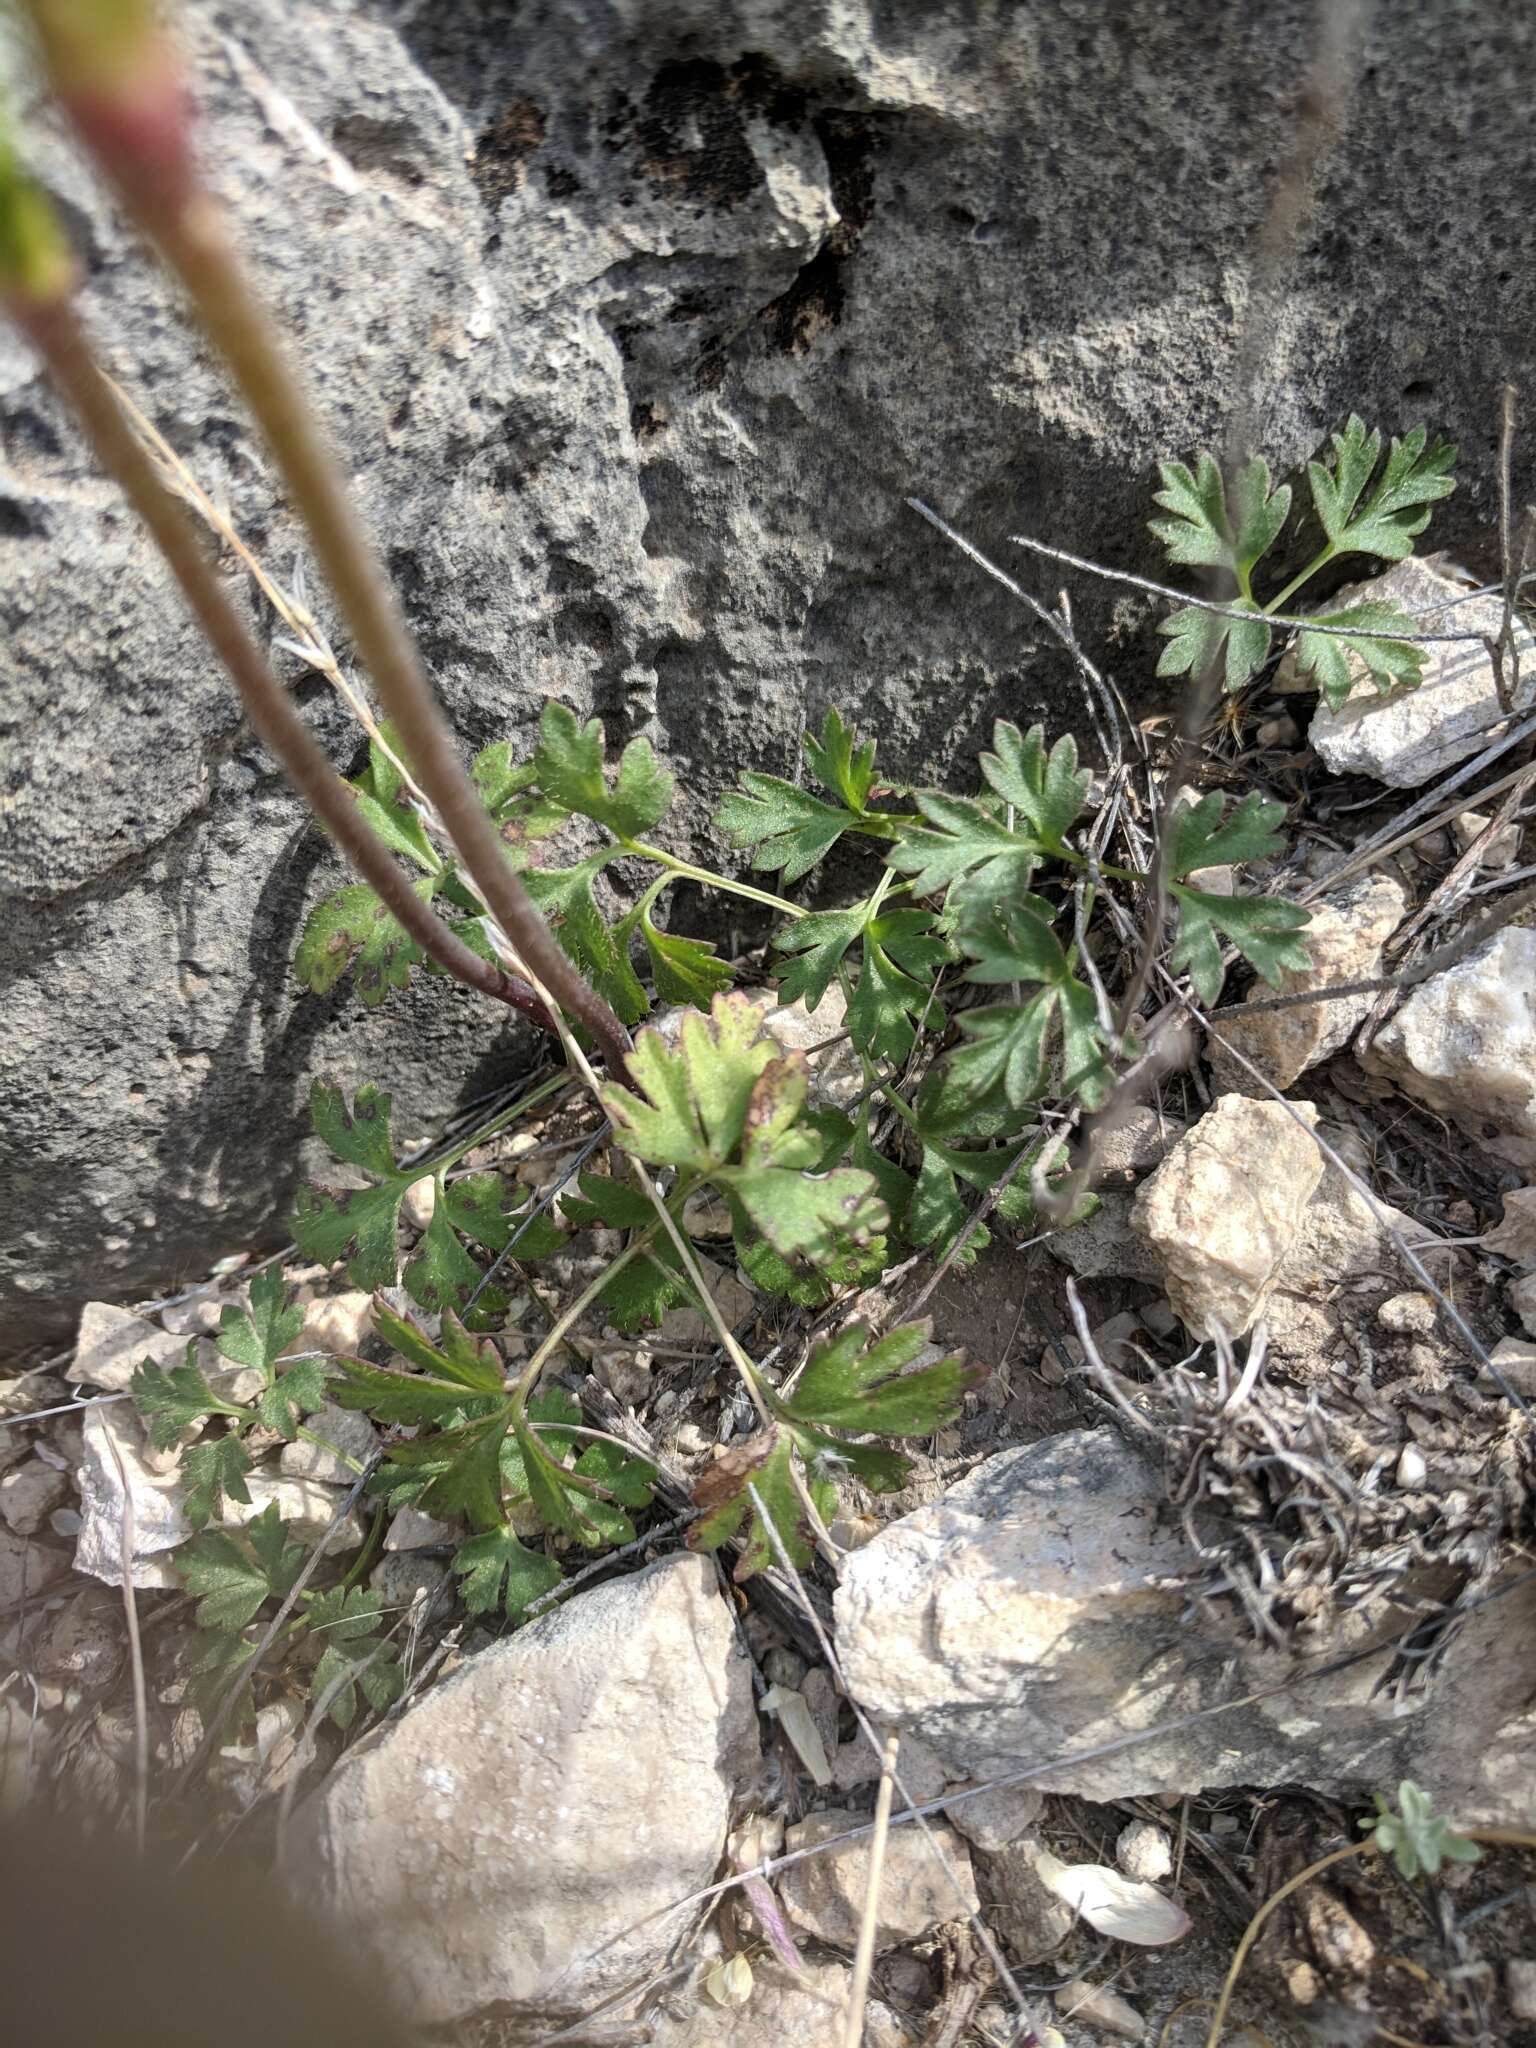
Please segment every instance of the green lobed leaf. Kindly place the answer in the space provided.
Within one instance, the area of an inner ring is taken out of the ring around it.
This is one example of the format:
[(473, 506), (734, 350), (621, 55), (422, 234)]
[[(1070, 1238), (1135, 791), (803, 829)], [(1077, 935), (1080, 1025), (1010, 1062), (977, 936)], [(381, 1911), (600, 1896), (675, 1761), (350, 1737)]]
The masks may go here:
[(656, 1030), (641, 1031), (629, 1063), (635, 1090), (611, 1083), (601, 1091), (619, 1147), (653, 1165), (670, 1165), (703, 1174), (729, 1159), (742, 1141), (755, 1083), (765, 1067), (779, 1055), (775, 1042), (761, 1033), (762, 1011), (741, 995), (716, 995), (708, 1017), (692, 1012), (683, 1018), (675, 1051)]
[(1317, 516), (1336, 554), (1364, 553), (1395, 561), (1412, 554), (1414, 539), (1428, 527), (1432, 504), (1452, 494), (1456, 482), (1450, 473), (1458, 454), (1456, 447), (1438, 438), (1429, 445), (1427, 429), (1421, 426), (1392, 441), (1379, 478), (1361, 502), (1380, 455), (1382, 438), (1378, 430), (1368, 432), (1359, 416), (1351, 415), (1342, 434), (1334, 433), (1332, 468), (1324, 462), (1309, 462), (1308, 475)]
[(872, 919), (864, 930), (860, 979), (845, 1016), (854, 1047), (872, 1058), (904, 1062), (915, 1045), (920, 1030), (942, 1031), (945, 1012), (933, 992), (933, 983), (941, 967), (954, 957), (950, 945), (936, 933), (930, 912), (910, 908), (887, 912)]
[(1173, 564), (1227, 569), (1246, 587), (1253, 569), (1281, 532), (1292, 502), (1289, 485), (1272, 491), (1268, 463), (1256, 456), (1241, 468), (1234, 479), (1233, 508), (1229, 511), (1221, 470), (1211, 453), (1201, 452), (1193, 472), (1180, 461), (1159, 464), (1163, 489), (1153, 497), (1171, 516), (1150, 522), (1150, 530), (1163, 544)]
[(751, 866), (756, 870), (780, 869), (786, 885), (801, 878), (820, 861), (854, 820), (852, 813), (840, 806), (831, 805), (779, 777), (748, 770), (741, 777), (741, 791), (727, 793), (718, 805), (713, 822), (734, 846), (755, 848)]
[(1285, 807), (1250, 792), (1224, 816), (1226, 797), (1215, 791), (1195, 802), (1178, 805), (1171, 823), (1167, 871), (1176, 880), (1183, 881), (1191, 872), (1217, 865), (1237, 864), (1268, 857), (1281, 849)]
[[(407, 986), (412, 969), (424, 961), (423, 950), (369, 886), (358, 884), (346, 886), (317, 903), (307, 919), (293, 963), (297, 978), (316, 995), (329, 994), (350, 965), (354, 970), (354, 989), (364, 1005), (377, 1006), (391, 989)], [(430, 902), (437, 880), (430, 877), (415, 886), (417, 895)]]
[(596, 853), (568, 870), (527, 870), (523, 881), (538, 907), (545, 912), (563, 950), (627, 1025), (635, 1023), (649, 1008), (648, 998), (628, 958), (627, 944), (603, 919), (592, 887), (596, 877), (615, 856), (616, 848)]
[(957, 1022), (966, 1041), (947, 1056), (952, 1087), (981, 1101), (1000, 1085), (1008, 1103), (1019, 1108), (1038, 1099), (1046, 1090), (1055, 1059), (1061, 1093), (1078, 1095), (1090, 1108), (1102, 1100), (1110, 1083), (1095, 995), (1074, 973), (1074, 956), (1063, 949), (1050, 926), (1051, 907), (1040, 898), (1028, 896), (964, 927), (959, 943), (974, 958), (965, 978), (979, 983), (1040, 983), (1023, 1003), (962, 1012)]
[(230, 1305), (222, 1310), (216, 1344), (219, 1352), (240, 1366), (256, 1369), (271, 1377), (283, 1352), (296, 1341), (304, 1325), (304, 1310), (292, 1296), (279, 1267), (271, 1266), (251, 1279), (249, 1311)]
[(982, 754), (980, 765), (988, 783), (1030, 828), (1043, 849), (1060, 854), (1066, 834), (1083, 808), (1090, 778), (1086, 771), (1079, 772), (1076, 740), (1068, 733), (1047, 754), (1043, 726), (1037, 724), (1025, 735), (1012, 722), (1000, 719), (994, 724), (994, 753)]
[(503, 1367), (495, 1347), (487, 1339), (471, 1336), (451, 1310), (442, 1315), (440, 1340), (433, 1342), (408, 1315), (399, 1313), (381, 1296), (374, 1296), (373, 1311), (377, 1333), (393, 1350), (428, 1374), (481, 1394), (498, 1395), (503, 1391)]
[(419, 1498), (424, 1511), (440, 1516), (465, 1515), (477, 1529), (498, 1527), (504, 1518), (501, 1461), (502, 1442), (512, 1422), (510, 1403), (488, 1418), (471, 1421), (443, 1434), (433, 1445), (438, 1455), (449, 1458), (446, 1467), (435, 1474)]
[(596, 718), (582, 725), (565, 705), (549, 698), (541, 714), (539, 743), (533, 762), (537, 782), (546, 795), (622, 837), (634, 839), (658, 823), (672, 803), (673, 777), (657, 761), (649, 740), (636, 738), (625, 747), (611, 788), (605, 775), (605, 744), (601, 724)]
[(173, 1449), (184, 1430), (210, 1415), (242, 1412), (213, 1393), (196, 1361), (198, 1347), (194, 1339), (188, 1343), (184, 1364), (166, 1370), (146, 1358), (133, 1373), (128, 1390), (155, 1447), (163, 1451)]
[(819, 740), (807, 734), (804, 741), (805, 752), (815, 774), (824, 786), (838, 795), (850, 811), (861, 815), (867, 812), (869, 798), (874, 785), (875, 742), (869, 739), (855, 749), (855, 734), (853, 728), (846, 726), (835, 708), (828, 708)]
[[(441, 1195), (402, 1277), (409, 1296), (426, 1310), (437, 1312), (461, 1306), (482, 1281), (482, 1271), (456, 1235), (448, 1205)], [(472, 1318), (477, 1327), (484, 1327), (505, 1312), (508, 1297), (492, 1286), (482, 1290)]]
[(175, 1552), (174, 1566), (182, 1581), (200, 1601), (195, 1618), (199, 1627), (227, 1632), (239, 1631), (253, 1618), (267, 1597), (281, 1598), (290, 1589), (307, 1559), (304, 1545), (289, 1540), (275, 1501), (240, 1532), (209, 1528)]
[(816, 1345), (785, 1406), (793, 1419), (826, 1428), (848, 1429), (873, 1434), (910, 1437), (930, 1435), (959, 1416), (964, 1394), (985, 1378), (985, 1369), (969, 1367), (957, 1356), (908, 1370), (930, 1340), (931, 1326), (925, 1322), (903, 1326), (870, 1343), (867, 1325), (854, 1321), (835, 1337)]
[(256, 1417), (262, 1425), (290, 1441), (296, 1436), (301, 1416), (313, 1413), (326, 1403), (328, 1396), (328, 1371), (324, 1360), (304, 1359), (293, 1364), (262, 1392), (255, 1404)]
[(219, 1515), (225, 1499), (248, 1506), (251, 1500), (245, 1481), (252, 1467), (252, 1459), (237, 1435), (227, 1434), (191, 1447), (182, 1456), (180, 1470), (185, 1489), (185, 1514), (192, 1529), (202, 1529)]
[(817, 1010), (850, 947), (859, 940), (867, 925), (869, 906), (866, 900), (844, 910), (808, 913), (774, 938), (774, 946), (781, 952), (798, 956), (780, 973), (777, 992), (781, 1005), (803, 1000), (808, 1011)]
[(891, 866), (912, 877), (913, 895), (947, 894), (944, 922), (946, 930), (975, 908), (1024, 893), (1047, 851), (1032, 834), (1010, 829), (983, 803), (923, 790), (915, 798), (928, 826), (906, 827), (888, 857)]
[(501, 1605), (509, 1619), (516, 1620), (532, 1603), (561, 1583), (561, 1566), (552, 1558), (526, 1548), (506, 1523), (467, 1539), (456, 1552), (452, 1567), (459, 1580), (460, 1597), (470, 1614), (486, 1613)]
[(1415, 622), (1392, 604), (1367, 601), (1317, 615), (1319, 625), (1363, 628), (1360, 634), (1346, 637), (1303, 630), (1295, 643), (1297, 672), (1312, 675), (1331, 710), (1339, 710), (1360, 677), (1367, 674), (1383, 694), (1397, 687), (1416, 687), (1422, 679), (1425, 648), (1390, 638), (1390, 634), (1415, 632)]
[(1301, 971), (1309, 965), (1309, 954), (1296, 934), (1310, 922), (1310, 911), (1274, 898), (1213, 895), (1173, 883), (1170, 892), (1179, 910), (1178, 932), (1168, 960), (1171, 971), (1188, 970), (1197, 993), (1205, 1003), (1214, 1003), (1220, 995), (1225, 973), (1221, 958), (1221, 936), (1230, 941), (1271, 987), (1281, 988), (1286, 970)]
[(650, 959), (657, 994), (662, 1002), (690, 1004), (701, 1009), (707, 1009), (715, 993), (732, 986), (735, 971), (705, 943), (657, 929), (648, 910), (639, 918), (639, 928)]
[[(1159, 623), (1158, 631), (1170, 641), (1157, 662), (1158, 676), (1189, 674), (1201, 677), (1224, 654), (1224, 689), (1234, 694), (1247, 684), (1268, 658), (1272, 639), (1271, 628), (1257, 615), (1251, 620), (1235, 620), (1198, 606), (1184, 607)], [(1250, 609), (1252, 601), (1239, 597), (1232, 600), (1235, 608)]]

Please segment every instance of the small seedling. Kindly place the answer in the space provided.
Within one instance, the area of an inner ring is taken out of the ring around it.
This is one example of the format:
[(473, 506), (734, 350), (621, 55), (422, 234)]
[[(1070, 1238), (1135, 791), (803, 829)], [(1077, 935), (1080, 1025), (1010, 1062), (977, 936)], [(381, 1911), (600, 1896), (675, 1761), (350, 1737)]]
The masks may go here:
[(1422, 1874), (1437, 1875), (1444, 1861), (1470, 1863), (1480, 1859), (1479, 1846), (1434, 1812), (1431, 1798), (1409, 1779), (1400, 1782), (1396, 1811), (1381, 1793), (1373, 1795), (1377, 1813), (1358, 1823), (1384, 1854), (1391, 1855), (1400, 1874), (1410, 1882)]

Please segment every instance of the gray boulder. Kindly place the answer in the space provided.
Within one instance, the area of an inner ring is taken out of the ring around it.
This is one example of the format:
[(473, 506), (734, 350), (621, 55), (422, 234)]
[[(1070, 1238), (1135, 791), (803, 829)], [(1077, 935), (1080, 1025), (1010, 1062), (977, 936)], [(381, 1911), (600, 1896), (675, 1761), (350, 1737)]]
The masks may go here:
[[(920, 491), (994, 549), (1016, 528), (1142, 571), (1161, 566), (1145, 529), (1155, 459), (1221, 440), (1255, 227), (1292, 138), (1313, 10), (1298, 3), (1089, 11), (1053, 1), (976, 26), (971, 8), (919, 0), (627, 0), (551, 11), (315, 0), (187, 1), (183, 27), (207, 116), (206, 156), (319, 400), (465, 746), (528, 738), (545, 695), (657, 740), (691, 793), (671, 828), (681, 851), (704, 851), (709, 800), (742, 766), (790, 770), (803, 726), (832, 700), (878, 732), (894, 773), (955, 771), (996, 714), (1080, 725), (1080, 698), (1057, 649), (902, 503)], [(527, 1060), (526, 1042), (502, 1014), (437, 984), (364, 1013), (347, 991), (303, 997), (288, 964), (308, 905), (341, 871), (258, 748), (145, 545), (17, 342), (0, 336), (0, 896), (0, 1198), (16, 1224), (0, 1250), (5, 1350), (65, 1331), (86, 1294), (117, 1299), (278, 1232), (313, 1075), (384, 1082), (415, 1131)], [(1270, 460), (1289, 467), (1351, 406), (1393, 428), (1424, 417), (1482, 449), (1501, 380), (1529, 385), (1536, 279), (1515, 257), (1536, 194), (1521, 139), (1536, 23), (1489, 0), (1453, 14), (1422, 0), (1374, 15), (1364, 74), (1283, 308), (1267, 329), (1255, 410)], [(110, 360), (273, 573), (286, 579), (301, 542), (249, 427), (175, 301), (47, 118), (30, 114), (34, 162), (67, 209)], [(1079, 579), (1076, 616), (1132, 684), (1151, 670), (1147, 614)], [(361, 760), (356, 731), (319, 678), (277, 657), (339, 765)], [(1486, 469), (1436, 517), (1437, 540), (1460, 551), (1490, 523)]]
[(341, 1924), (389, 1984), (401, 2010), (421, 2025), (453, 2024), (480, 2014), (540, 2034), (646, 1976), (692, 1922), (690, 1909), (663, 1911), (712, 1879), (724, 1847), (733, 1794), (758, 1757), (749, 1671), (708, 1560), (678, 1556), (593, 1590), (484, 1651), (356, 1748), (295, 1819), (287, 1855), (294, 1885)]
[[(1389, 1651), (1342, 1670), (1319, 1669), (1269, 1698), (1181, 1726), (1181, 1717), (1279, 1684), (1301, 1668), (1188, 1616), (1181, 1586), (1195, 1562), (1154, 1468), (1113, 1430), (1077, 1431), (994, 1456), (929, 1506), (901, 1519), (847, 1559), (835, 1604), (839, 1656), (852, 1695), (881, 1726), (916, 1735), (980, 1783), (1034, 1766), (1041, 1788), (1101, 1800), (1235, 1784), (1393, 1784), (1408, 1776), (1430, 1790), (1438, 1808), (1474, 1821), (1517, 1823), (1529, 1797), (1519, 1784), (1536, 1697), (1536, 1668), (1526, 1616), (1536, 1614), (1536, 1591), (1527, 1585), (1470, 1614), (1427, 1699), (1405, 1714), (1379, 1686)], [(1403, 1619), (1384, 1606), (1356, 1616), (1334, 1651), (1363, 1649)]]

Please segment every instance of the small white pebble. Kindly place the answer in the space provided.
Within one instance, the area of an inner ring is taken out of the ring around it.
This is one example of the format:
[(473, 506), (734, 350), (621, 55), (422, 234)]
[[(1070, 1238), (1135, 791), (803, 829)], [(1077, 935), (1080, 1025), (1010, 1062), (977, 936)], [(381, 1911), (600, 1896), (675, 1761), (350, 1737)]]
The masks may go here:
[(1404, 1490), (1413, 1491), (1421, 1489), (1424, 1485), (1427, 1477), (1427, 1465), (1423, 1455), (1415, 1444), (1405, 1444), (1400, 1454), (1396, 1472), (1396, 1484)]
[(1536, 2020), (1536, 1960), (1526, 1958), (1512, 1959), (1506, 1962), (1506, 1982), (1511, 2018), (1522, 2021)]
[(1424, 1337), (1432, 1336), (1436, 1328), (1437, 1312), (1434, 1302), (1427, 1294), (1411, 1291), (1392, 1296), (1380, 1304), (1375, 1318), (1382, 1328), (1393, 1333)]
[(425, 1231), (435, 1213), (436, 1197), (436, 1181), (432, 1175), (426, 1175), (412, 1183), (405, 1193), (402, 1204), (403, 1213), (410, 1224), (419, 1231)]
[(1062, 2018), (1076, 2021), (1117, 2037), (1135, 2042), (1143, 2041), (1145, 2029), (1142, 2017), (1129, 2003), (1107, 1987), (1092, 1985), (1082, 1980), (1073, 1980), (1058, 1989), (1055, 1994), (1056, 2009)]
[(1172, 1850), (1167, 1832), (1151, 1823), (1134, 1820), (1122, 1830), (1116, 1843), (1116, 1859), (1122, 1872), (1128, 1877), (1141, 1882), (1155, 1884), (1170, 1874), (1173, 1866)]

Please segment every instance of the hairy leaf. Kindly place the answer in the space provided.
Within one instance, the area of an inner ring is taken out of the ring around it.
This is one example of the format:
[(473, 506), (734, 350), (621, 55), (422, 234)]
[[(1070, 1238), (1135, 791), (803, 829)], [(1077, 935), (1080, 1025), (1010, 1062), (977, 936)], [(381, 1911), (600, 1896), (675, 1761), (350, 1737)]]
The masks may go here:
[(239, 1415), (242, 1411), (215, 1395), (196, 1362), (197, 1345), (195, 1340), (188, 1343), (184, 1364), (167, 1370), (146, 1359), (133, 1373), (128, 1390), (157, 1450), (172, 1450), (185, 1429), (213, 1414)]
[(1174, 883), (1170, 892), (1179, 910), (1179, 929), (1168, 959), (1171, 971), (1188, 970), (1197, 993), (1207, 1004), (1216, 1002), (1224, 981), (1220, 937), (1228, 939), (1272, 987), (1280, 988), (1285, 971), (1306, 969), (1310, 958), (1297, 933), (1311, 921), (1308, 910), (1274, 898), (1213, 895)]
[(741, 775), (741, 790), (725, 794), (715, 812), (714, 823), (734, 846), (755, 848), (751, 866), (757, 870), (781, 869), (785, 885), (800, 879), (820, 861), (854, 820), (849, 810), (829, 804), (779, 777), (749, 770)]
[(435, 1474), (420, 1496), (421, 1507), (431, 1514), (446, 1517), (462, 1513), (479, 1529), (497, 1528), (504, 1519), (501, 1462), (502, 1443), (512, 1422), (509, 1404), (488, 1418), (467, 1422), (433, 1440), (432, 1447), (439, 1459), (446, 1458), (448, 1463)]
[(624, 749), (612, 787), (606, 779), (604, 739), (600, 722), (594, 719), (582, 726), (567, 707), (550, 698), (541, 713), (539, 745), (532, 765), (539, 785), (546, 795), (613, 832), (617, 837), (632, 839), (651, 829), (664, 815), (672, 800), (673, 778), (657, 761), (648, 739), (636, 738)]
[(651, 962), (658, 997), (665, 1003), (682, 1003), (706, 1010), (715, 993), (731, 987), (735, 972), (708, 944), (657, 929), (647, 910), (639, 918), (639, 928)]
[(216, 1349), (236, 1364), (261, 1371), (270, 1380), (282, 1354), (298, 1339), (304, 1324), (304, 1309), (292, 1298), (279, 1267), (274, 1265), (257, 1274), (250, 1283), (250, 1310), (226, 1305), (221, 1314)]
[(249, 1506), (250, 1496), (245, 1481), (253, 1462), (237, 1434), (227, 1434), (189, 1448), (181, 1457), (181, 1478), (186, 1488), (185, 1509), (187, 1520), (194, 1530), (203, 1528), (220, 1514), (224, 1499)]
[[(1271, 645), (1271, 628), (1256, 613), (1252, 620), (1236, 620), (1197, 606), (1183, 607), (1159, 624), (1158, 631), (1170, 639), (1157, 664), (1158, 675), (1203, 675), (1224, 652), (1224, 689), (1231, 694), (1242, 689), (1267, 659)], [(1248, 609), (1251, 601), (1237, 597), (1233, 601), (1235, 608)]]
[(1336, 554), (1361, 552), (1397, 562), (1412, 553), (1414, 539), (1428, 527), (1432, 504), (1452, 494), (1456, 483), (1450, 472), (1457, 458), (1457, 448), (1440, 439), (1429, 445), (1427, 430), (1422, 426), (1391, 442), (1386, 460), (1369, 494), (1364, 496), (1380, 457), (1382, 438), (1378, 430), (1368, 432), (1359, 416), (1351, 415), (1342, 434), (1333, 434), (1333, 466), (1314, 461), (1308, 465), (1308, 475), (1317, 516)]
[(305, 1616), (311, 1638), (325, 1645), (313, 1675), (312, 1692), (316, 1700), (329, 1696), (328, 1716), (338, 1728), (346, 1730), (356, 1716), (358, 1691), (377, 1712), (382, 1712), (403, 1694), (405, 1678), (396, 1647), (381, 1636), (382, 1604), (380, 1594), (357, 1587), (346, 1589), (339, 1587), (320, 1593), (309, 1605)]
[(1193, 472), (1181, 462), (1166, 462), (1159, 465), (1163, 488), (1154, 498), (1171, 516), (1150, 522), (1151, 531), (1164, 544), (1171, 563), (1227, 569), (1246, 587), (1253, 569), (1281, 532), (1290, 509), (1291, 493), (1289, 485), (1272, 490), (1268, 464), (1255, 456), (1239, 470), (1234, 480), (1233, 505), (1229, 512), (1220, 468), (1211, 453), (1201, 452)]
[(1057, 1056), (1060, 1092), (1077, 1095), (1091, 1108), (1103, 1098), (1109, 1080), (1094, 992), (1075, 976), (1075, 955), (1064, 950), (1050, 926), (1051, 907), (1038, 897), (1028, 896), (964, 927), (959, 943), (974, 958), (965, 978), (980, 983), (1039, 983), (1032, 994), (1019, 1005), (997, 1006), (962, 1013), (957, 1022), (967, 1041), (948, 1056), (952, 1086), (981, 1101), (1000, 1083), (1007, 1101), (1016, 1108), (1037, 1100), (1046, 1091), (1053, 1055)]
[(827, 1429), (845, 1429), (890, 1436), (917, 1437), (931, 1434), (958, 1418), (964, 1394), (985, 1376), (984, 1368), (970, 1368), (955, 1356), (912, 1370), (908, 1369), (929, 1342), (931, 1327), (924, 1323), (902, 1326), (871, 1344), (867, 1325), (854, 1321), (835, 1337), (816, 1345), (785, 1406), (792, 1419)]
[(434, 1343), (409, 1316), (397, 1313), (382, 1296), (375, 1296), (373, 1310), (377, 1332), (397, 1353), (428, 1374), (459, 1385), (477, 1394), (497, 1395), (503, 1390), (503, 1369), (495, 1348), (487, 1339), (472, 1337), (451, 1310), (443, 1314), (440, 1339)]
[(455, 1554), (452, 1568), (459, 1578), (460, 1597), (470, 1614), (486, 1613), (500, 1605), (510, 1620), (516, 1620), (531, 1604), (559, 1584), (562, 1570), (554, 1559), (526, 1548), (506, 1523), (468, 1539)]
[(1083, 808), (1090, 779), (1086, 771), (1079, 772), (1077, 746), (1071, 735), (1064, 735), (1047, 754), (1043, 726), (1037, 724), (1025, 735), (1010, 721), (998, 720), (994, 726), (994, 753), (981, 755), (981, 769), (991, 787), (1029, 826), (1043, 849), (1060, 854), (1065, 836)]
[(257, 1397), (255, 1411), (258, 1422), (289, 1441), (295, 1438), (301, 1416), (312, 1413), (325, 1405), (328, 1395), (328, 1377), (326, 1364), (318, 1359), (305, 1359), (294, 1363)]
[(306, 1560), (304, 1546), (289, 1540), (275, 1502), (241, 1531), (209, 1529), (176, 1551), (174, 1566), (188, 1590), (200, 1598), (195, 1618), (199, 1627), (227, 1632), (239, 1631), (253, 1618), (267, 1597), (281, 1598), (289, 1590)]
[[(406, 987), (413, 969), (424, 960), (423, 950), (370, 887), (360, 884), (346, 886), (318, 902), (307, 919), (293, 963), (297, 978), (315, 994), (327, 995), (350, 965), (354, 968), (353, 986), (361, 1002), (371, 1007), (383, 1002), (390, 989)], [(429, 902), (437, 889), (437, 877), (428, 877), (414, 885), (416, 895)]]
[(724, 994), (715, 997), (708, 1018), (693, 1012), (683, 1018), (676, 1051), (654, 1029), (641, 1032), (629, 1065), (637, 1091), (614, 1084), (605, 1087), (602, 1098), (621, 1148), (650, 1163), (707, 1174), (730, 1159), (742, 1142), (755, 1083), (766, 1066), (780, 1055), (774, 1040), (761, 1034), (762, 1012), (744, 997)]
[(647, 1013), (648, 999), (628, 957), (627, 941), (608, 926), (599, 910), (593, 888), (596, 877), (614, 857), (615, 848), (594, 854), (569, 870), (528, 870), (523, 881), (538, 907), (546, 913), (562, 949), (626, 1024), (632, 1024)]
[(1237, 803), (1224, 818), (1226, 797), (1216, 791), (1195, 802), (1177, 806), (1172, 823), (1167, 872), (1179, 881), (1195, 871), (1217, 865), (1237, 864), (1268, 857), (1281, 849), (1281, 830), (1286, 808), (1252, 793)]
[(869, 739), (855, 749), (855, 729), (845, 726), (836, 709), (829, 708), (825, 715), (819, 740), (807, 734), (804, 741), (805, 751), (814, 773), (824, 786), (839, 796), (850, 811), (862, 815), (866, 813), (874, 781), (875, 742)]
[(1416, 623), (1392, 604), (1368, 601), (1318, 615), (1319, 625), (1362, 628), (1361, 633), (1347, 637), (1307, 631), (1300, 632), (1296, 645), (1297, 672), (1313, 675), (1329, 707), (1336, 710), (1345, 702), (1363, 669), (1383, 694), (1397, 687), (1415, 687), (1422, 679), (1425, 648), (1390, 638), (1393, 633), (1414, 633)]
[(500, 1386), (483, 1394), (469, 1393), (460, 1381), (421, 1374), (405, 1374), (348, 1357), (338, 1361), (341, 1377), (331, 1386), (331, 1397), (337, 1406), (366, 1412), (380, 1423), (445, 1426), (467, 1411), (473, 1414), (477, 1405), (500, 1396)]

